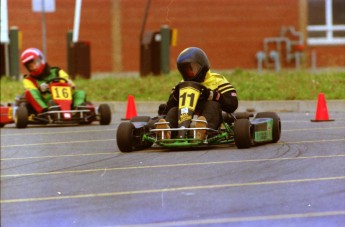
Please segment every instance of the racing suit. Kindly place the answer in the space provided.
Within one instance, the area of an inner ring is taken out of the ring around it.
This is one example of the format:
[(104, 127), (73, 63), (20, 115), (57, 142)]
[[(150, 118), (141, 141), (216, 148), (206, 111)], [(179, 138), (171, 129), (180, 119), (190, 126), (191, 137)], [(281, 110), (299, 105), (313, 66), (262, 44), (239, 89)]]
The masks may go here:
[[(216, 129), (220, 126), (222, 118), (222, 111), (229, 113), (233, 113), (237, 109), (238, 105), (237, 93), (235, 89), (225, 77), (217, 73), (213, 73), (209, 70), (206, 75), (205, 80), (201, 84), (208, 88), (211, 93), (212, 91), (212, 98), (202, 102), (199, 102), (195, 112), (199, 115), (205, 117), (207, 121), (209, 128)], [(173, 88), (166, 104), (165, 109), (161, 113), (166, 115), (166, 121), (170, 122), (170, 126), (174, 128), (178, 127), (178, 95), (175, 91), (175, 88)]]
[(86, 93), (81, 90), (74, 90), (75, 85), (69, 78), (68, 74), (64, 71), (58, 67), (50, 67), (47, 63), (42, 74), (38, 76), (24, 75), (23, 84), (25, 90), (24, 95), (27, 101), (34, 109), (37, 113), (41, 113), (47, 110), (49, 101), (52, 99), (51, 93), (48, 91), (41, 91), (40, 86), (45, 83), (51, 79), (60, 77), (69, 81), (69, 82), (72, 87), (72, 91), (73, 105), (74, 108), (86, 102)]

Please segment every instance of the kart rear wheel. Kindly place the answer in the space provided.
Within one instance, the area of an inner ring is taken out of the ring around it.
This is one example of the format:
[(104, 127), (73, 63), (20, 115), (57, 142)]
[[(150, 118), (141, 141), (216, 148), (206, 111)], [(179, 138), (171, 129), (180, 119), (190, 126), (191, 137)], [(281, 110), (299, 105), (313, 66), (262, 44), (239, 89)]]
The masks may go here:
[(251, 125), (249, 120), (247, 119), (238, 119), (234, 124), (234, 137), (236, 146), (240, 149), (249, 148), (253, 145), (253, 133)]
[(245, 112), (235, 112), (235, 115), (236, 119), (249, 119), (249, 118), (254, 116), (253, 113)]
[(133, 151), (133, 138), (134, 126), (132, 123), (128, 122), (123, 122), (118, 126), (117, 131), (116, 137), (117, 143), (117, 145), (121, 152), (129, 152)]
[(272, 118), (273, 120), (272, 138), (272, 142), (275, 143), (279, 141), (281, 134), (281, 121), (279, 116), (274, 112), (260, 112), (256, 114), (255, 118)]
[(28, 124), (28, 111), (26, 107), (21, 106), (17, 108), (15, 115), (15, 124), (17, 128), (26, 128)]
[(110, 106), (107, 104), (101, 104), (98, 109), (98, 110), (100, 117), (100, 125), (109, 125), (111, 121), (111, 113)]

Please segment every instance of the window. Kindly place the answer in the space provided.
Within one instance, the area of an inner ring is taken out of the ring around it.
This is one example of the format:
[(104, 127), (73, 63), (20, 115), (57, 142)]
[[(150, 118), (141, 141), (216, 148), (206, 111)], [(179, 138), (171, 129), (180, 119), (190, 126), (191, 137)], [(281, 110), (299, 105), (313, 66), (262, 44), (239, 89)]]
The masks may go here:
[(307, 29), (308, 35), (308, 45), (318, 45), (323, 44), (327, 45), (340, 44), (345, 44), (345, 0), (308, 0), (308, 25)]

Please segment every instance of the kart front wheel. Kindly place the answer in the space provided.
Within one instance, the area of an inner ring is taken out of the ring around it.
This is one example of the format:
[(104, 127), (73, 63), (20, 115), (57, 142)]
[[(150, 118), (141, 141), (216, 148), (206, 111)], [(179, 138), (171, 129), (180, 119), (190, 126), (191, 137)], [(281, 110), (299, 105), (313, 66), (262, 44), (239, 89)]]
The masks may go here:
[(128, 122), (123, 122), (118, 126), (117, 131), (116, 137), (117, 143), (117, 145), (121, 152), (129, 152), (133, 151), (133, 138), (134, 126), (132, 123)]
[(15, 124), (17, 128), (26, 128), (28, 124), (28, 111), (26, 107), (21, 106), (17, 108), (15, 115)]
[(99, 107), (98, 111), (100, 116), (100, 124), (103, 125), (109, 125), (111, 121), (111, 112), (110, 108), (108, 104), (101, 104)]
[(249, 148), (253, 145), (253, 133), (251, 125), (249, 120), (247, 119), (237, 119), (239, 120), (235, 121), (234, 128), (234, 137), (236, 146), (240, 149)]

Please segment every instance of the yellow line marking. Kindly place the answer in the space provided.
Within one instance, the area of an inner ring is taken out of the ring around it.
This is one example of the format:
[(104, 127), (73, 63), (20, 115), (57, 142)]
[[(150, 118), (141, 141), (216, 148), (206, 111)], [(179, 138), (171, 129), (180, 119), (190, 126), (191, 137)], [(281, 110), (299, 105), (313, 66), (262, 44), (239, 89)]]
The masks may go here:
[(19, 177), (32, 176), (41, 176), (46, 175), (65, 174), (83, 173), (100, 172), (108, 171), (129, 170), (146, 169), (155, 168), (161, 168), (174, 167), (191, 166), (214, 165), (226, 164), (237, 163), (262, 162), (269, 161), (279, 161), (296, 160), (311, 159), (330, 158), (341, 157), (345, 157), (345, 154), (341, 154), (337, 155), (321, 156), (297, 157), (284, 158), (264, 159), (260, 159), (238, 160), (223, 161), (213, 162), (203, 162), (191, 163), (169, 164), (162, 165), (140, 166), (131, 166), (123, 167), (109, 168), (89, 169), (81, 170), (59, 171), (48, 172), (36, 173), (10, 174), (6, 175), (1, 175), (1, 178)]
[(304, 141), (300, 141), (284, 142), (279, 142), (276, 144), (294, 144), (309, 143), (315, 143), (330, 142), (338, 142), (345, 141), (345, 139), (331, 139), (327, 140), (316, 140)]
[(43, 143), (29, 144), (21, 144), (9, 145), (1, 146), (1, 148), (18, 147), (35, 146), (50, 145), (67, 144), (82, 143), (99, 142), (115, 141), (117, 139), (105, 139), (101, 140), (88, 140), (76, 141), (58, 142)]
[[(116, 139), (105, 139), (103, 140), (90, 140), (76, 141), (58, 142), (43, 143), (29, 144), (18, 144), (1, 146), (1, 148), (19, 147), (34, 146), (53, 145), (66, 144), (81, 143), (100, 142), (116, 141)], [(308, 143), (312, 143), (331, 142), (338, 142), (345, 141), (345, 139), (331, 139), (329, 140), (317, 140), (307, 141), (283, 142), (279, 142), (276, 144), (293, 144)]]
[[(41, 135), (62, 134), (84, 133), (94, 132), (113, 131), (117, 131), (117, 129), (105, 129), (99, 130), (101, 129), (97, 129), (93, 130), (82, 130), (70, 131), (52, 132), (46, 132), (28, 133), (23, 133), (5, 134), (1, 134), (1, 137), (18, 136), (22, 136)], [(282, 129), (282, 132), (299, 131), (319, 130), (341, 129), (345, 127), (329, 127), (325, 128), (309, 128), (291, 129)]]
[(308, 128), (292, 129), (285, 129), (287, 130), (282, 129), (282, 132), (286, 132), (297, 131), (304, 131), (319, 130), (326, 130), (337, 129), (341, 129), (345, 128), (345, 127), (329, 127), (325, 128)]
[(229, 218), (211, 219), (197, 220), (177, 221), (169, 222), (155, 223), (135, 225), (121, 225), (124, 227), (154, 227), (175, 226), (198, 225), (220, 224), (240, 222), (264, 221), (275, 220), (302, 218), (324, 217), (331, 216), (338, 216), (345, 215), (345, 210), (338, 211), (315, 212), (305, 213), (285, 214), (258, 216), (235, 217)]
[[(74, 141), (60, 142), (42, 143), (23, 144), (17, 144), (1, 146), (1, 148), (18, 147), (35, 146), (54, 145), (65, 144), (82, 143), (101, 142), (116, 141), (116, 139), (105, 139), (103, 140), (86, 140)], [(330, 140), (309, 140), (301, 141), (283, 142), (279, 142), (276, 144), (290, 144), (309, 143), (315, 143), (334, 142), (338, 142), (345, 141), (345, 139), (332, 139)]]
[(1, 158), (0, 160), (3, 161), (21, 160), (34, 159), (39, 159), (52, 158), (56, 158), (73, 157), (88, 156), (105, 155), (111, 155), (118, 154), (121, 152), (112, 152), (108, 153), (97, 153), (79, 154), (61, 155), (42, 156), (30, 157), (26, 157), (8, 158)]
[(47, 201), (52, 200), (75, 199), (86, 198), (105, 197), (116, 196), (129, 195), (146, 194), (157, 193), (172, 192), (192, 190), (215, 189), (235, 187), (253, 186), (270, 185), (282, 184), (297, 183), (303, 183), (323, 181), (345, 180), (345, 176), (336, 176), (334, 177), (312, 178), (285, 180), (270, 181), (256, 182), (238, 183), (215, 185), (188, 186), (184, 187), (168, 188), (150, 189), (146, 190), (126, 191), (114, 192), (104, 193), (82, 194), (77, 195), (61, 196), (40, 197), (30, 198), (0, 200), (0, 203), (14, 203), (28, 202)]
[(62, 131), (46, 132), (28, 133), (23, 133), (5, 134), (1, 134), (1, 137), (14, 136), (24, 136), (39, 135), (43, 135), (60, 134), (64, 134), (81, 133), (97, 132), (112, 131), (117, 131), (114, 129), (96, 129), (94, 130), (85, 130), (67, 131)]

